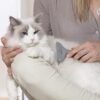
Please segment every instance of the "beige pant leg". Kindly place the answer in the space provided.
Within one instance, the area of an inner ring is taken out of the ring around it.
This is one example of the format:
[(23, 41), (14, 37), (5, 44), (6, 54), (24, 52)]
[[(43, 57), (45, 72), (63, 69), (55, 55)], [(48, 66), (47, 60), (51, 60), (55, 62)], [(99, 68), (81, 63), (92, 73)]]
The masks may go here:
[(62, 76), (57, 73), (54, 68), (47, 63), (45, 62), (41, 59), (32, 59), (28, 57), (23, 53), (15, 57), (14, 61), (12, 65), (12, 69), (14, 74), (14, 76), (17, 81), (32, 97), (36, 98), (36, 100), (100, 100), (100, 97), (96, 96), (81, 89), (73, 84), (67, 80), (64, 80)]

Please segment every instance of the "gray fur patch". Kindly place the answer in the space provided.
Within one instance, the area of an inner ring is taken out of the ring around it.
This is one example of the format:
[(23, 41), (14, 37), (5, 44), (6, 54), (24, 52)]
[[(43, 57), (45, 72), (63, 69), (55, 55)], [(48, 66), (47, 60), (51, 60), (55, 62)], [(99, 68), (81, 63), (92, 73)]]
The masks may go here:
[(58, 64), (59, 64), (64, 61), (65, 58), (69, 51), (69, 50), (64, 47), (61, 43), (57, 42), (56, 45), (56, 57)]

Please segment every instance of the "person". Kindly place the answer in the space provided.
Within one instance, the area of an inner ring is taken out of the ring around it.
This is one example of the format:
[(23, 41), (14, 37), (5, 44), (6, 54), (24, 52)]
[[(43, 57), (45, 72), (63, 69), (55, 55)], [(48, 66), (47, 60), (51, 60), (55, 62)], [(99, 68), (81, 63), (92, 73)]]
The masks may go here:
[[(64, 0), (65, 1), (59, 0), (40, 0), (36, 0), (35, 2), (34, 13), (35, 15), (42, 12), (44, 15), (42, 19), (43, 28), (45, 29), (48, 34), (52, 34), (56, 37), (58, 37), (67, 40), (73, 41), (77, 41), (82, 44), (81, 45), (72, 50), (69, 54), (69, 57), (72, 57), (76, 59), (80, 60), (84, 62), (91, 62), (100, 61), (100, 46), (99, 37), (100, 33), (99, 28), (99, 17), (98, 13), (100, 9), (100, 2), (99, 0)], [(4, 61), (9, 68), (11, 64), (13, 60), (13, 59), (16, 55), (22, 51), (19, 47), (10, 48), (6, 48), (6, 44), (7, 40), (3, 37), (1, 40), (4, 45), (4, 47), (2, 50), (2, 56)], [(74, 1), (74, 5), (73, 2), (73, 1)], [(95, 24), (97, 23), (98, 25)]]
[[(43, 15), (41, 19), (42, 26), (48, 35), (52, 35), (56, 37), (56, 38), (60, 38), (65, 40), (67, 41), (71, 41), (80, 43), (80, 46), (74, 48), (68, 53), (67, 57), (70, 57), (74, 59), (79, 60), (83, 62), (99, 62), (100, 60), (100, 23), (99, 19), (100, 15), (100, 0), (35, 0), (34, 9), (34, 15), (36, 15), (39, 13), (43, 13)], [(15, 56), (22, 52), (22, 49), (19, 47), (10, 48), (6, 47), (6, 43), (7, 41), (4, 37), (1, 39), (4, 46), (2, 49), (2, 56), (3, 60), (6, 64), (9, 69), (10, 69), (12, 63)], [(11, 75), (11, 70), (9, 70), (9, 75)]]

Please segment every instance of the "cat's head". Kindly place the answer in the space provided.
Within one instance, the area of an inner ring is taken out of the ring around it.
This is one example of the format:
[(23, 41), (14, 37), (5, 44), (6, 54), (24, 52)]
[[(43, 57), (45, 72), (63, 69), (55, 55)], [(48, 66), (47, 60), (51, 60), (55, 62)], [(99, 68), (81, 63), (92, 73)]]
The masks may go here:
[(40, 19), (41, 15), (37, 15), (37, 16), (31, 19), (23, 21), (15, 18), (11, 16), (9, 18), (10, 23), (9, 28), (9, 35), (10, 37), (15, 39), (20, 42), (28, 46), (32, 46), (37, 44), (40, 43), (40, 42), (43, 38), (45, 35), (45, 33), (42, 27), (41, 26)]

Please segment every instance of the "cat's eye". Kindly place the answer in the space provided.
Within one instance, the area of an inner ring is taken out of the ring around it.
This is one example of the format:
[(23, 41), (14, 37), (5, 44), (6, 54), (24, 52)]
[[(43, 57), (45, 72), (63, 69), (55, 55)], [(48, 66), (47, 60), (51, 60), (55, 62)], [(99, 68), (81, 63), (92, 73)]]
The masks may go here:
[(37, 30), (33, 33), (36, 34), (40, 31), (38, 30)]
[(22, 32), (23, 35), (27, 35), (27, 32)]

